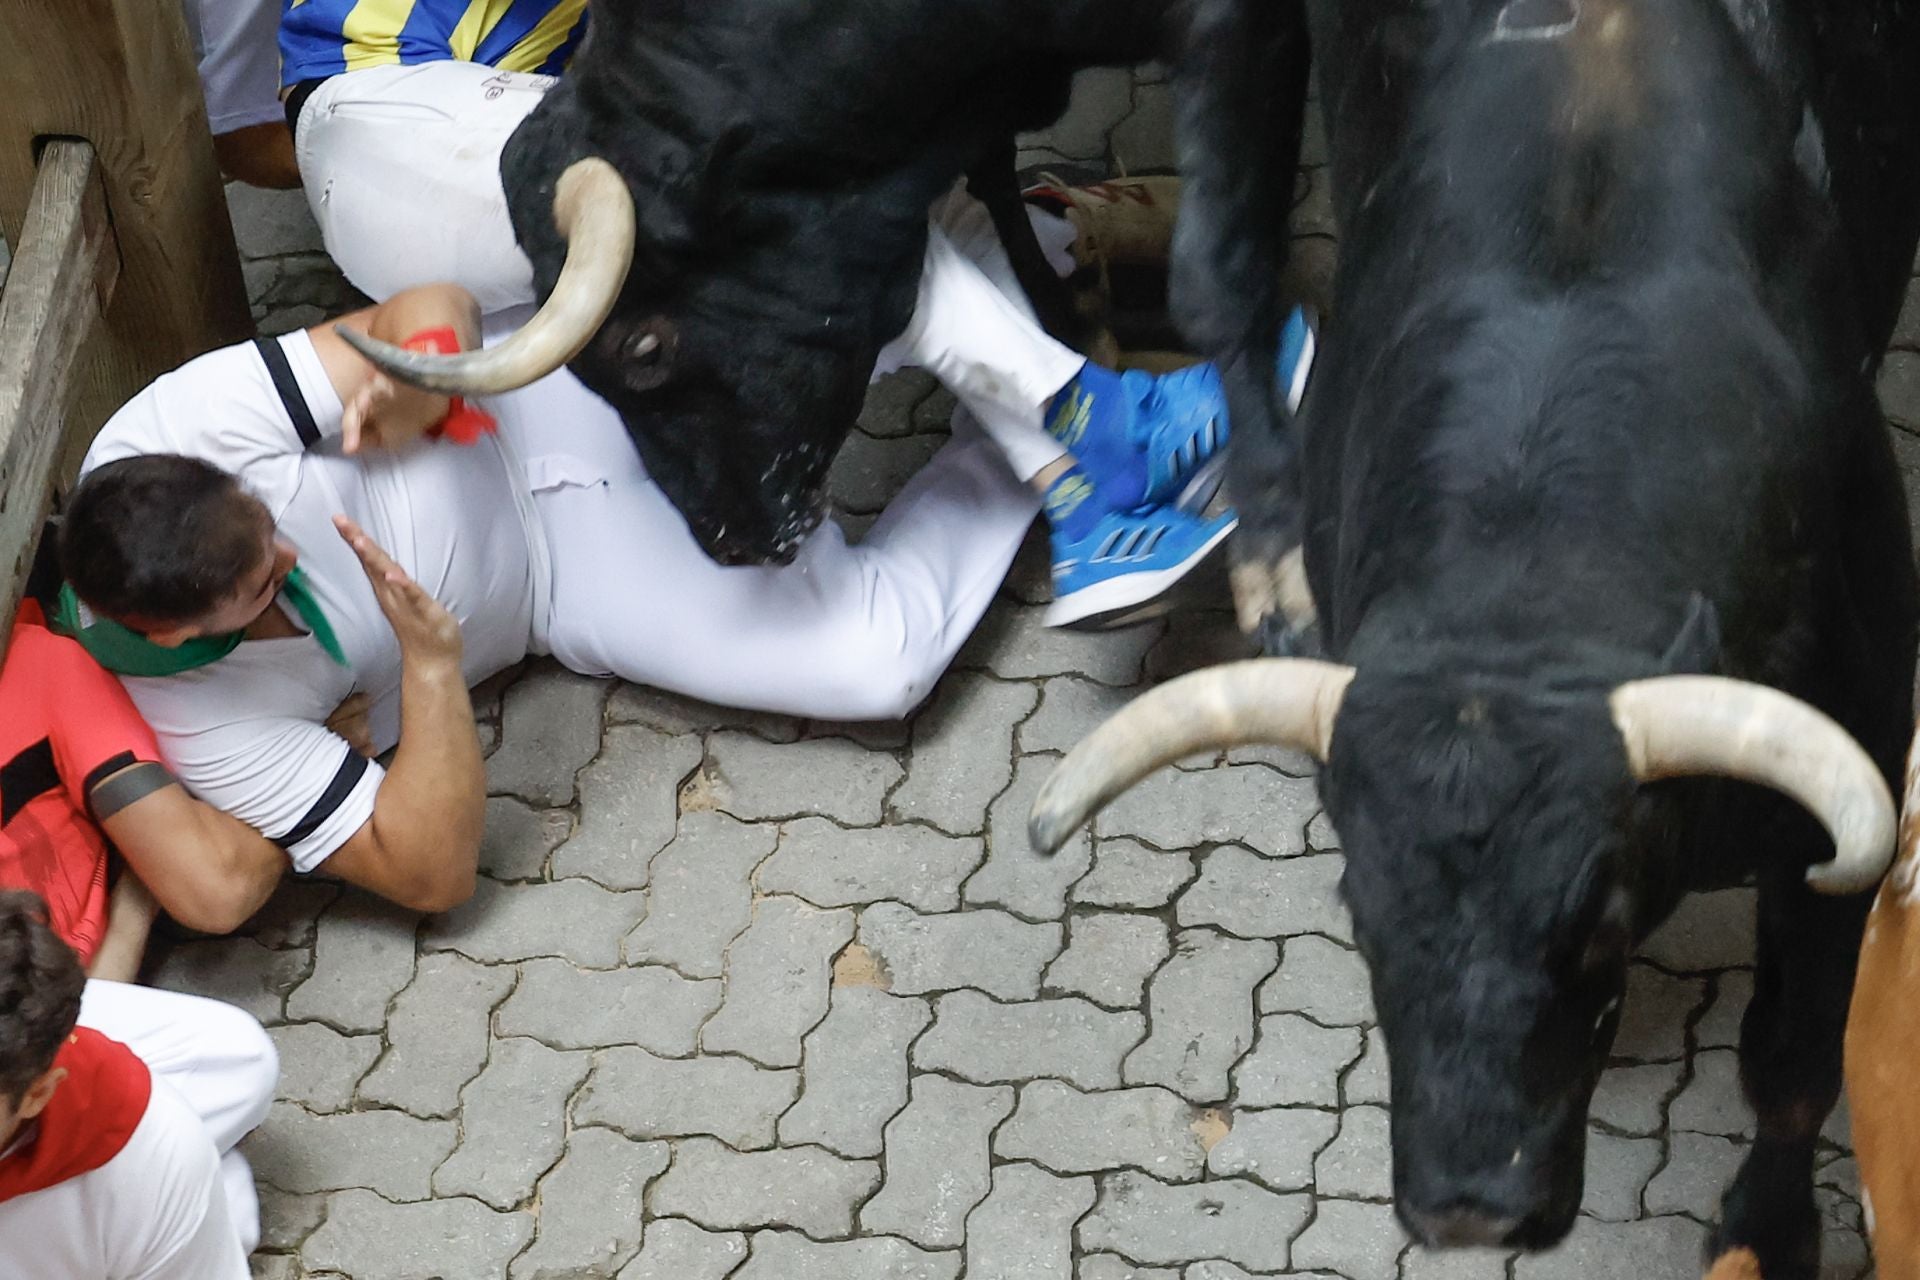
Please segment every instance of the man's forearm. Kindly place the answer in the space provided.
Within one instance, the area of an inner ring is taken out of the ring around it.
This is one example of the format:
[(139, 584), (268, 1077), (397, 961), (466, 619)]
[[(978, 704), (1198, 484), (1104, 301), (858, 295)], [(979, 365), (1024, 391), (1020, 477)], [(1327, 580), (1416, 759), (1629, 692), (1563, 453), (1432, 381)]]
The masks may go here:
[(136, 982), (158, 906), (153, 897), (136, 874), (129, 869), (121, 872), (110, 897), (107, 928), (88, 968), (89, 978), (126, 983)]
[(440, 661), (425, 663), (408, 661), (403, 666), (400, 743), (377, 797), (372, 821), (375, 838), (392, 859), (417, 868), (425, 898), (462, 899), (474, 873), (483, 828), (485, 797), (484, 766), (464, 675), (456, 664)]

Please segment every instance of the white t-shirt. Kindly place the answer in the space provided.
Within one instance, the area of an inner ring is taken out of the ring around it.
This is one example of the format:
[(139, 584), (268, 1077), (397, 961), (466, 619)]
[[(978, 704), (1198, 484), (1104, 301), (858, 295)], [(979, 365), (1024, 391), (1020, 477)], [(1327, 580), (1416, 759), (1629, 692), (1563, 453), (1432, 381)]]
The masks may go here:
[(213, 1145), (200, 1119), (165, 1081), (155, 1077), (147, 1111), (121, 1151), (99, 1168), (44, 1189), (0, 1202), (0, 1280), (247, 1280), (249, 1268), (230, 1218)]
[(510, 450), (494, 435), (471, 447), (430, 442), (396, 456), (377, 452), (350, 459), (339, 452), (340, 402), (305, 332), (278, 339), (292, 400), (284, 399), (260, 347), (249, 342), (209, 353), (160, 378), (128, 402), (100, 431), (81, 470), (137, 454), (174, 453), (198, 457), (232, 473), (273, 515), (280, 538), (290, 544), (349, 662), (340, 667), (310, 635), (244, 642), (217, 663), (169, 677), (122, 678), (177, 776), (203, 800), (247, 822), (287, 849), (297, 871), (311, 870), (340, 847), (371, 817), (382, 771), (322, 725), (350, 692), (370, 694), (372, 735), (381, 751), (399, 741), (399, 647), (355, 556), (331, 524), (336, 513), (350, 516), (455, 617), (462, 627), (465, 671), (470, 685), (525, 656), (546, 603), (548, 560), (528, 487)]

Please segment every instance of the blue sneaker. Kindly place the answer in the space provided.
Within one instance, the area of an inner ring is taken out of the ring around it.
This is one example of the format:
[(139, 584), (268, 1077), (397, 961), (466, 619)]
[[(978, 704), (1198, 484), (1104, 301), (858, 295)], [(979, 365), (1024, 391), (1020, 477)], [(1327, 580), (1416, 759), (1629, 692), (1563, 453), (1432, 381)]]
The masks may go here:
[(1105, 514), (1075, 537), (1056, 526), (1052, 533), (1054, 599), (1045, 616), (1045, 625), (1096, 628), (1122, 625), (1164, 612), (1169, 606), (1167, 591), (1208, 559), (1221, 546), (1238, 522), (1232, 511), (1208, 519), (1164, 505)]

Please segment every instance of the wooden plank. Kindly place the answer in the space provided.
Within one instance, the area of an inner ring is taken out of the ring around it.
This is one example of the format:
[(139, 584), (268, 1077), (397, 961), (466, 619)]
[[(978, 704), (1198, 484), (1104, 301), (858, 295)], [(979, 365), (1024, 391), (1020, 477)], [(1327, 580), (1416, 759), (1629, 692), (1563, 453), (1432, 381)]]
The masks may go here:
[(74, 373), (81, 350), (111, 302), (120, 269), (93, 147), (80, 140), (56, 139), (45, 144), (29, 207), (0, 302), (0, 620), (11, 622), (53, 494), (53, 470), (60, 455)]
[(5, 0), (5, 40), (0, 40), (0, 81), (9, 89), (0, 105), (0, 234), (19, 247), (41, 140), (52, 137), (82, 138), (93, 144), (121, 261), (121, 280), (80, 369), (71, 435), (82, 444), (121, 403), (155, 377), (204, 351), (249, 337), (252, 327), (182, 10), (177, 0)]

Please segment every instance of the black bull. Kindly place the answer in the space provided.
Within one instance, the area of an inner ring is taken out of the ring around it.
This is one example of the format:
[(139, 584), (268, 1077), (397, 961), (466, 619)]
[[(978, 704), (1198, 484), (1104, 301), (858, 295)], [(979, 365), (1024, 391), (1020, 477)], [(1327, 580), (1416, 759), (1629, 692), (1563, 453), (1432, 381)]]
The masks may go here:
[(1233, 194), (1277, 187), (1250, 143), (1289, 118), (1310, 38), (1324, 95), (1342, 254), (1320, 365), (1299, 421), (1275, 418), (1258, 379), (1236, 380), (1234, 492), (1242, 512), (1240, 583), (1258, 608), (1280, 597), (1282, 555), (1300, 538), (1327, 663), (1284, 657), (1203, 672), (1147, 695), (1070, 754), (1035, 805), (1035, 842), (1049, 848), (1132, 779), (1195, 750), (1261, 739), (1303, 746), (1322, 758), (1321, 795), (1347, 852), (1342, 891), (1369, 969), (1392, 1068), (1394, 1189), (1401, 1220), (1425, 1243), (1546, 1247), (1568, 1231), (1580, 1202), (1587, 1108), (1616, 1031), (1629, 953), (1691, 887), (1758, 882), (1757, 990), (1742, 1027), (1741, 1076), (1759, 1133), (1723, 1203), (1715, 1249), (1749, 1249), (1769, 1280), (1812, 1280), (1820, 1246), (1811, 1179), (1815, 1139), (1840, 1087), (1842, 1029), (1870, 886), (1892, 852), (1892, 783), (1906, 742), (1919, 610), (1903, 494), (1873, 384), (1914, 259), (1920, 162), (1920, 8), (1903, 2), (1742, 4), (1715, 0), (1342, 0), (1270, 7), (1222, 0), (1220, 62), (1185, 103), (1187, 172), (1227, 196), (1183, 204), (1186, 320), (1217, 351), (1245, 348), (1244, 318), (1270, 315), (1278, 242), (1268, 209)]

